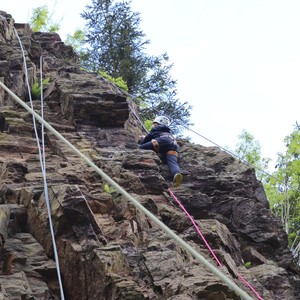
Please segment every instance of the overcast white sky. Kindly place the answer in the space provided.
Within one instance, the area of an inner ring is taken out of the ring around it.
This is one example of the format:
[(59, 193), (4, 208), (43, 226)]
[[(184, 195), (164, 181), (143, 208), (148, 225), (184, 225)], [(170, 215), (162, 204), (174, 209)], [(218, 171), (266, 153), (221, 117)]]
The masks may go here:
[[(282, 139), (292, 132), (295, 121), (300, 122), (299, 114), (300, 110), (300, 4), (300, 0), (250, 0), (246, 1), (236, 0), (132, 0), (132, 9), (141, 13), (141, 28), (151, 42), (148, 52), (155, 55), (167, 52), (174, 65), (172, 75), (176, 79), (180, 100), (189, 102), (193, 107), (192, 113), (193, 129), (222, 147), (228, 146), (232, 151), (238, 141), (237, 137), (245, 128), (261, 143), (263, 156), (276, 159), (276, 153), (284, 150)], [(0, 9), (12, 14), (16, 22), (27, 22), (34, 8), (46, 4), (50, 10), (55, 9), (54, 20), (62, 23), (61, 38), (67, 33), (73, 33), (76, 28), (83, 28), (84, 22), (79, 15), (92, 0), (71, 1), (31, 0), (10, 0), (0, 5)], [(191, 134), (194, 141), (203, 145), (211, 145), (210, 142)]]

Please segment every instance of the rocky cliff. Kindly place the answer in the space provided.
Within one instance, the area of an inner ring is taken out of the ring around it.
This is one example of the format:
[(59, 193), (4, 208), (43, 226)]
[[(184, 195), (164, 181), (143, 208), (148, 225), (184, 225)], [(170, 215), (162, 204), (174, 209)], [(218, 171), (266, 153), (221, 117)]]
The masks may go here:
[[(65, 298), (70, 300), (149, 299), (187, 300), (198, 299), (241, 299), (231, 289), (184, 250), (157, 226), (154, 222), (139, 211), (119, 193), (108, 186), (94, 170), (83, 162), (63, 143), (46, 129), (45, 136), (46, 171), (53, 225)], [(31, 86), (38, 80), (40, 71), (40, 57), (43, 57), (43, 76), (50, 79), (44, 90), (44, 118), (49, 123), (120, 185), (213, 264), (217, 267), (216, 262), (188, 218), (166, 192), (171, 182), (166, 166), (162, 165), (155, 153), (138, 149), (137, 140), (142, 133), (140, 125), (132, 113), (132, 105), (126, 93), (96, 74), (84, 72), (80, 69), (77, 58), (71, 47), (65, 45), (57, 34), (47, 33), (33, 33), (27, 24), (15, 24), (11, 15), (0, 11), (0, 80), (25, 102), (29, 101), (21, 49), (13, 27), (17, 30), (25, 50), (29, 82)], [(172, 189), (195, 221), (223, 266), (219, 269), (255, 299), (255, 294), (237, 277), (240, 273), (263, 299), (300, 299), (300, 281), (287, 246), (287, 238), (278, 219), (272, 216), (262, 184), (257, 180), (252, 169), (216, 147), (206, 147), (181, 140), (180, 145), (180, 162), (184, 175), (184, 182), (182, 186)], [(0, 90), (0, 299), (59, 299), (59, 289), (37, 145), (31, 115), (16, 103), (4, 90)], [(34, 109), (40, 114), (40, 101), (33, 100)], [(41, 136), (41, 127), (38, 123), (38, 131)]]

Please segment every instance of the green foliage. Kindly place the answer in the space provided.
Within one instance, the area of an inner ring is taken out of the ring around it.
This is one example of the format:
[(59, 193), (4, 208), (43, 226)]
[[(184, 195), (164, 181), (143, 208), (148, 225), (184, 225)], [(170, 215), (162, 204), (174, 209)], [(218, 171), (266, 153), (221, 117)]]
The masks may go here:
[(103, 185), (103, 188), (105, 192), (109, 194), (114, 194), (112, 193), (116, 192), (116, 190), (112, 188), (107, 184), (107, 183)]
[(245, 262), (244, 266), (247, 268), (250, 268), (251, 266), (251, 262)]
[(284, 141), (286, 146), (286, 153), (279, 153), (277, 161), (276, 170), (272, 175), (272, 176), (265, 185), (266, 192), (269, 200), (272, 211), (280, 218), (286, 232), (289, 236), (289, 239), (292, 239), (300, 229), (300, 189), (299, 191), (300, 183), (300, 129), (297, 124), (291, 134), (285, 137)]
[(262, 158), (259, 142), (255, 140), (253, 136), (244, 130), (239, 137), (240, 141), (236, 150), (239, 157), (245, 160), (256, 168), (257, 177), (263, 182), (266, 194), (269, 201), (272, 212), (281, 219), (282, 225), (289, 238), (289, 245), (297, 245), (296, 240), (298, 237), (297, 233), (300, 229), (300, 193), (299, 189), (300, 185), (300, 133), (299, 126), (295, 126), (294, 131), (284, 139), (286, 147), (286, 153), (279, 153), (277, 161), (276, 170), (270, 177), (260, 171), (266, 169), (268, 165), (269, 159)]
[(47, 6), (44, 6), (36, 8), (33, 11), (33, 13), (29, 22), (31, 28), (34, 32), (41, 31), (42, 28), (46, 25), (46, 21), (48, 17), (48, 10)]
[[(281, 220), (283, 228), (287, 234), (290, 247), (298, 264), (300, 265), (300, 239), (299, 235), (300, 229), (300, 148), (300, 128), (297, 122), (292, 133), (284, 138), (284, 142), (286, 146), (286, 152), (278, 154), (276, 169), (276, 171), (269, 176), (262, 174), (256, 169), (257, 175), (263, 182), (266, 194), (269, 201), (272, 212)], [(240, 136), (240, 142), (236, 151), (239, 157), (245, 160), (254, 166), (259, 166), (259, 169), (264, 169), (268, 166), (269, 159), (262, 158), (259, 144), (252, 135), (244, 130)]]
[(51, 15), (49, 12), (48, 8), (46, 5), (39, 7), (33, 9), (33, 12), (29, 22), (31, 29), (35, 32), (41, 31), (42, 32), (55, 32), (59, 31), (60, 27), (60, 23), (55, 23), (52, 21), (52, 17), (53, 13)]
[[(292, 232), (288, 234), (288, 239), (290, 246), (293, 242), (297, 237), (297, 233), (296, 232)], [(299, 220), (298, 221), (299, 223)]]
[(85, 38), (86, 34), (84, 30), (78, 28), (72, 35), (67, 33), (65, 43), (66, 45), (70, 45), (77, 54), (78, 54), (80, 61), (83, 59), (84, 61), (85, 54), (86, 56), (84, 47), (85, 45)]
[(65, 44), (70, 45), (71, 45), (74, 50), (77, 51), (84, 44), (85, 38), (85, 34), (84, 30), (77, 28), (73, 34), (68, 34), (66, 35), (66, 39)]
[(236, 145), (237, 149), (236, 147), (235, 153), (236, 153), (238, 157), (247, 162), (255, 168), (256, 175), (259, 180), (263, 182), (266, 180), (266, 173), (264, 172), (268, 167), (270, 160), (269, 158), (263, 158), (261, 154), (261, 147), (258, 141), (254, 139), (254, 137), (248, 132), (244, 129), (243, 129), (242, 133), (238, 136), (239, 140), (239, 141)]
[(121, 77), (115, 78), (114, 78), (106, 73), (107, 72), (99, 71), (97, 72), (103, 77), (107, 79), (111, 82), (113, 83), (122, 89), (126, 91), (128, 91), (128, 88), (126, 83)]
[(158, 56), (149, 56), (145, 51), (146, 47), (150, 42), (145, 37), (145, 35), (140, 28), (140, 14), (131, 10), (131, 1), (96, 0), (92, 0), (92, 4), (88, 6), (86, 11), (82, 13), (82, 17), (87, 21), (88, 32), (86, 38), (88, 49), (81, 57), (82, 66), (88, 70), (96, 71), (103, 70), (109, 75), (114, 78), (122, 78), (127, 85), (128, 91), (132, 96), (133, 100), (141, 107), (140, 116), (143, 121), (154, 118), (158, 114), (162, 114), (166, 115), (173, 120), (172, 128), (175, 133), (180, 133), (183, 129), (182, 123), (187, 126), (192, 124), (189, 122), (191, 106), (186, 103), (181, 103), (177, 98), (176, 81), (169, 75), (173, 65), (169, 63), (169, 58), (166, 53)]
[(151, 120), (146, 120), (145, 122), (144, 120), (144, 125), (148, 132), (149, 131), (150, 131), (152, 127), (153, 121)]
[[(35, 99), (39, 98), (41, 94), (41, 87), (38, 82), (35, 82), (32, 87), (31, 90), (32, 97)], [(45, 85), (49, 83), (50, 78), (47, 78), (42, 81), (43, 86), (44, 85)]]
[(34, 83), (31, 89), (31, 93), (33, 98), (35, 98), (35, 99), (39, 97), (41, 93), (41, 89), (38, 83), (36, 83), (38, 82)]

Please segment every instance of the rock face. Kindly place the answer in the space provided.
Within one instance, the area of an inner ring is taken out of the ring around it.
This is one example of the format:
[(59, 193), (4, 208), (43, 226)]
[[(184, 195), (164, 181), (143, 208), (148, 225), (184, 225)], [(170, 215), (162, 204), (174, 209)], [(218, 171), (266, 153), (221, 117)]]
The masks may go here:
[[(215, 299), (241, 299), (234, 292), (162, 231), (154, 222), (138, 210), (119, 193), (107, 185), (97, 173), (83, 162), (62, 142), (46, 129), (45, 136), (46, 174), (53, 226), (65, 298), (74, 300), (89, 299), (166, 299), (170, 300)], [(30, 101), (23, 69), (22, 53), (13, 26), (17, 29), (25, 51), (29, 82), (31, 86), (36, 82), (42, 67), (43, 78), (50, 78), (49, 83), (44, 88), (44, 118), (58, 131), (128, 192), (218, 268), (215, 261), (190, 221), (168, 194), (167, 189), (171, 182), (166, 166), (162, 165), (155, 153), (137, 149), (137, 140), (141, 133), (140, 127), (132, 112), (133, 106), (124, 92), (98, 75), (81, 71), (76, 55), (69, 46), (64, 45), (57, 34), (43, 33), (32, 33), (27, 24), (16, 24), (9, 14), (0, 11), (0, 80), (25, 102)], [(257, 180), (253, 170), (215, 147), (205, 147), (182, 140), (180, 144), (181, 165), (184, 175), (184, 185), (172, 190), (192, 216), (209, 244), (222, 264), (220, 270), (255, 299), (255, 294), (238, 278), (242, 275), (263, 299), (300, 299), (300, 281), (287, 246), (287, 238), (278, 220), (271, 214), (263, 187)], [(0, 279), (0, 299), (60, 299), (60, 294), (41, 169), (31, 115), (18, 105), (7, 93), (0, 89), (0, 252), (1, 256)], [(33, 100), (34, 109), (40, 114), (40, 101)], [(41, 137), (41, 124), (37, 129)]]

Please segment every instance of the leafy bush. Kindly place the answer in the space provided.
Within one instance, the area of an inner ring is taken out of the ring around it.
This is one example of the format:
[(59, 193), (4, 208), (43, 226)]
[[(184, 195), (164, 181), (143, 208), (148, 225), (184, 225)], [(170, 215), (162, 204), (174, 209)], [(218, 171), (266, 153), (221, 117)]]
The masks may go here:
[(153, 122), (152, 120), (146, 120), (144, 123), (145, 128), (149, 131), (151, 130)]
[(114, 78), (106, 73), (107, 72), (102, 71), (98, 71), (98, 72), (101, 76), (105, 78), (127, 92), (128, 92), (128, 87), (126, 83), (122, 78), (123, 77)]
[(104, 191), (108, 194), (112, 194), (112, 193), (116, 192), (116, 190), (112, 188), (111, 188), (106, 182), (103, 186)]
[(47, 5), (45, 5), (33, 9), (33, 12), (29, 22), (29, 24), (33, 32), (39, 32), (37, 31), (46, 32), (58, 32), (60, 29), (60, 24), (58, 23), (52, 22), (52, 17), (54, 13), (54, 12), (50, 13), (48, 9)]
[[(38, 82), (35, 82), (32, 87), (31, 90), (31, 94), (34, 99), (36, 99), (40, 97), (41, 93), (41, 87)], [(50, 78), (47, 78), (42, 81), (43, 86), (44, 85), (45, 85), (49, 83)]]

